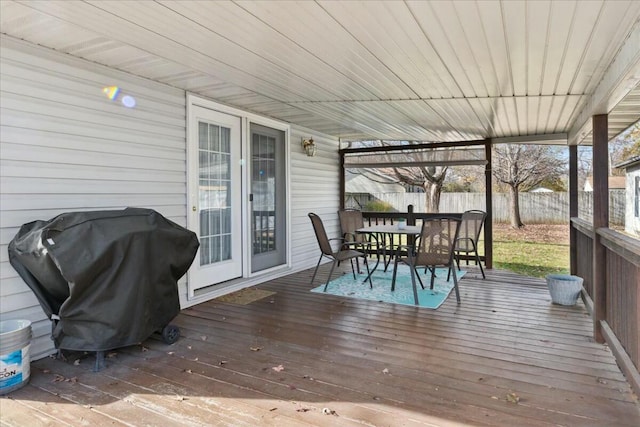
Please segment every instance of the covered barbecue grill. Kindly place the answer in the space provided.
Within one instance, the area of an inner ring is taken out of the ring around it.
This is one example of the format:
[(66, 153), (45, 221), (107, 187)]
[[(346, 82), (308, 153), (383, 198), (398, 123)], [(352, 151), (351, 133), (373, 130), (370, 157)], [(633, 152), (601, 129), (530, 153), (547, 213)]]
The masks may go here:
[(101, 352), (142, 342), (156, 332), (162, 332), (165, 342), (173, 343), (179, 337), (179, 330), (168, 324), (180, 311), (177, 282), (186, 272), (194, 259), (199, 243), (195, 234), (165, 218), (154, 210), (138, 208), (119, 210), (65, 213), (47, 221), (36, 221), (23, 225), (8, 247), (10, 263), (34, 292), (45, 312), (52, 321), (52, 337), (58, 349)]

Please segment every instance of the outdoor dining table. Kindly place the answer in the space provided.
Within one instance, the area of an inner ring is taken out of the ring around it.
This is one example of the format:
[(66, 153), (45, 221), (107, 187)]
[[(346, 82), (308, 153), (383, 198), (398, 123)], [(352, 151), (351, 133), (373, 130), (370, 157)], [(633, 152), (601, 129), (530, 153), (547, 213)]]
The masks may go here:
[[(378, 243), (382, 242), (383, 257), (385, 257), (387, 248), (386, 241), (386, 236), (389, 235), (393, 236), (398, 235), (416, 236), (420, 234), (422, 230), (422, 226), (407, 225), (400, 227), (397, 225), (372, 225), (355, 230), (358, 233), (371, 235)], [(380, 255), (379, 253), (374, 267), (370, 271), (364, 282), (368, 280), (378, 267), (380, 262)], [(395, 239), (391, 238), (391, 246), (390, 251), (392, 255), (396, 251), (393, 247)], [(385, 272), (387, 266), (385, 264)]]

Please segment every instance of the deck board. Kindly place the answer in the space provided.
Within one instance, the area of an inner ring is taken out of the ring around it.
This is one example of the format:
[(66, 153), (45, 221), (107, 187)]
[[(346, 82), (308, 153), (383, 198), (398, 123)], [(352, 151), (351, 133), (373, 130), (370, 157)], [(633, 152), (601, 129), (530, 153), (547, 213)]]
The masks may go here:
[[(311, 269), (258, 285), (276, 294), (246, 305), (212, 301), (183, 310), (173, 322), (181, 328), (181, 340), (170, 346), (152, 338), (139, 345), (116, 350), (103, 371), (93, 372), (93, 355), (72, 354), (66, 362), (49, 358), (33, 362), (30, 384), (0, 400), (3, 425), (186, 425), (236, 426), (365, 425), (413, 426), (506, 425), (531, 426), (560, 425), (597, 426), (601, 425), (640, 426), (640, 406), (607, 347), (593, 342), (591, 321), (582, 303), (572, 307), (552, 306), (544, 281), (490, 269), (485, 280), (473, 268), (460, 282), (462, 304), (457, 305), (452, 295), (436, 310), (357, 300), (310, 292)], [(316, 284), (325, 279), (328, 269), (323, 267)], [(521, 399), (511, 404), (506, 397), (513, 393)], [(74, 381), (55, 381), (57, 375)], [(335, 413), (323, 415), (323, 408)]]

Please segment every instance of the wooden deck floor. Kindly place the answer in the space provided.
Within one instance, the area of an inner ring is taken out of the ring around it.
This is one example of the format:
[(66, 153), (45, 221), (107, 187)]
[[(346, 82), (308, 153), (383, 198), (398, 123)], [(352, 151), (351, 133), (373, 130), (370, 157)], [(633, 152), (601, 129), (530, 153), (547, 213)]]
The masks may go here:
[(106, 370), (92, 372), (94, 355), (63, 360), (45, 359), (32, 363), (31, 383), (1, 400), (1, 425), (157, 425), (291, 426), (308, 425), (408, 426), (443, 425), (541, 426), (550, 425), (591, 426), (640, 426), (640, 407), (607, 347), (592, 342), (590, 320), (581, 302), (577, 307), (552, 306), (544, 281), (493, 270), (485, 281), (473, 270), (460, 282), (462, 305), (456, 305), (453, 294), (437, 311), (309, 293), (310, 270), (257, 286), (276, 294), (246, 305), (212, 301), (183, 311), (175, 321), (184, 335), (172, 347), (154, 339), (111, 353)]

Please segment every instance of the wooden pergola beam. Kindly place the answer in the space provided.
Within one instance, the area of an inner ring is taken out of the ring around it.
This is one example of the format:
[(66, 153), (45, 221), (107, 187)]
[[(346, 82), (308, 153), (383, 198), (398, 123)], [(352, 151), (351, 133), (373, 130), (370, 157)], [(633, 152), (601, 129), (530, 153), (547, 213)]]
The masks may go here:
[(485, 145), (485, 140), (473, 140), (471, 141), (449, 142), (440, 142), (416, 144), (409, 144), (386, 146), (351, 148), (340, 149), (339, 152), (344, 154), (355, 153), (359, 154), (377, 152), (388, 152), (412, 150), (447, 148), (460, 148), (470, 146)]
[[(348, 148), (339, 150), (340, 173), (339, 180), (339, 187), (340, 199), (339, 203), (340, 209), (345, 209), (346, 184), (345, 171), (345, 155), (355, 153), (359, 154), (364, 153), (396, 151), (403, 151), (421, 149), (454, 148), (458, 148), (468, 146), (484, 146), (485, 152), (485, 160), (481, 164), (485, 164), (486, 208), (487, 216), (484, 227), (485, 265), (487, 269), (493, 269), (493, 228), (492, 223), (493, 219), (492, 206), (492, 146), (493, 142), (491, 138), (471, 141), (416, 144), (409, 144), (393, 146), (368, 147), (358, 148)], [(379, 167), (382, 165), (359, 165), (359, 167)], [(460, 164), (479, 164), (478, 162), (473, 161)]]

